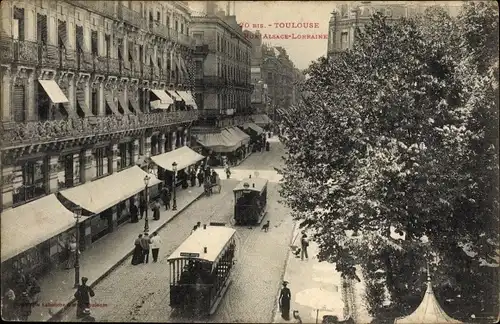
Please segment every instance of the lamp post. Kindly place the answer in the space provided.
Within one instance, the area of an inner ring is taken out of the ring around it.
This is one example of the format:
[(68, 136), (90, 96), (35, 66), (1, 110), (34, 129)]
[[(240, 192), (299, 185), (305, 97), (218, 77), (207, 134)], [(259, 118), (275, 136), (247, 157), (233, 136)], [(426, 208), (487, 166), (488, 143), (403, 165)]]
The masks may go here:
[(78, 288), (79, 287), (80, 279), (80, 269), (79, 260), (80, 242), (79, 227), (79, 223), (82, 212), (82, 208), (78, 206), (73, 209), (75, 220), (76, 241), (75, 262), (74, 266), (75, 270), (75, 279), (74, 288)]
[(172, 210), (175, 211), (177, 210), (176, 197), (176, 182), (177, 168), (177, 164), (178, 163), (174, 162), (172, 164), (172, 169), (174, 173), (173, 184), (173, 201)]
[(148, 192), (148, 186), (150, 179), (150, 177), (148, 173), (144, 178), (145, 188), (144, 198), (146, 202), (145, 218), (144, 231), (144, 232), (148, 232), (149, 231), (148, 216), (148, 212), (149, 206), (147, 206), (149, 201)]

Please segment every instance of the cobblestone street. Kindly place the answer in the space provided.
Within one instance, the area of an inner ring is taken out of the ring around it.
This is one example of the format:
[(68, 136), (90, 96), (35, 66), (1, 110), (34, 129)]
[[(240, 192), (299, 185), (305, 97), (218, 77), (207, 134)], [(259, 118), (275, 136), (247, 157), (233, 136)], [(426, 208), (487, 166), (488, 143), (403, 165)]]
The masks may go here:
[[(194, 224), (199, 221), (203, 224), (212, 221), (223, 221), (229, 224), (233, 216), (233, 195), (232, 190), (239, 181), (236, 179), (222, 180), (222, 190), (220, 194), (202, 198), (193, 204), (159, 232), (163, 242), (158, 263), (132, 266), (129, 259), (95, 287), (96, 296), (91, 302), (96, 305), (91, 311), (98, 321), (108, 321), (185, 322), (191, 320), (184, 318), (171, 318), (171, 310), (169, 306), (169, 273), (166, 259), (189, 235)], [(279, 204), (278, 184), (270, 181), (268, 192), (268, 218), (271, 222), (271, 229), (267, 234), (258, 228), (237, 227), (237, 246), (236, 263), (233, 273), (233, 281), (217, 312), (208, 321), (213, 322), (271, 322), (275, 302), (286, 260), (293, 223), (284, 207)], [(237, 175), (239, 169), (252, 172), (267, 173), (277, 166), (283, 152), (279, 143), (275, 143), (272, 152), (255, 153), (234, 170)], [(75, 320), (75, 307), (64, 312), (64, 321)], [(132, 246), (135, 237), (130, 238)]]

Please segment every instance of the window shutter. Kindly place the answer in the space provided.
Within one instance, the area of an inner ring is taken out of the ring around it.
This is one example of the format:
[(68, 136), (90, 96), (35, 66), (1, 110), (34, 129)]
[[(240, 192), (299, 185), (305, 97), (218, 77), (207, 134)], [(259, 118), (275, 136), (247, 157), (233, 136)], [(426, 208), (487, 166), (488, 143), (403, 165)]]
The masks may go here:
[(76, 40), (77, 48), (79, 52), (83, 52), (83, 47), (84, 49), (83, 42), (84, 39), (83, 34), (83, 27), (77, 25), (76, 28)]
[(66, 21), (58, 20), (58, 30), (59, 46), (64, 48), (66, 47), (67, 39), (67, 34)]
[(47, 42), (48, 33), (47, 26), (47, 15), (37, 14), (37, 37), (38, 41), (45, 45)]
[(91, 47), (92, 54), (97, 55), (98, 53), (98, 36), (97, 31), (91, 31)]

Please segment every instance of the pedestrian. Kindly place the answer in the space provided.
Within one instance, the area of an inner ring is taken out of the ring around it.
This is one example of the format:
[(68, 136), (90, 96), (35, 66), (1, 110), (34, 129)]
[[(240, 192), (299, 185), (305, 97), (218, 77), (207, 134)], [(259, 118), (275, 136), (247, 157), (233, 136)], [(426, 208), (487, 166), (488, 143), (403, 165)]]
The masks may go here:
[(280, 292), (279, 303), (282, 318), (285, 320), (289, 320), (290, 318), (290, 313), (289, 315), (290, 309), (291, 290), (287, 287), (288, 282), (284, 281), (283, 283), (283, 287)]
[(211, 172), (210, 167), (207, 166), (205, 170), (204, 178), (206, 178), (204, 179), (210, 178)]
[(95, 318), (92, 316), (89, 308), (85, 308), (83, 312), (83, 318), (80, 320), (83, 322), (96, 322)]
[(170, 201), (171, 197), (170, 194), (170, 190), (167, 188), (169, 187), (164, 186), (162, 190), (161, 198), (162, 198), (164, 205), (167, 211), (168, 210), (170, 209)]
[(196, 184), (196, 170), (193, 168), (190, 173), (190, 177), (191, 187), (194, 187)]
[(151, 243), (150, 238), (148, 233), (145, 233), (141, 240), (141, 246), (143, 250), (143, 257), (144, 263), (148, 263), (149, 262), (150, 244)]
[(68, 258), (66, 264), (66, 269), (70, 269), (74, 268), (75, 263), (76, 259), (77, 248), (76, 239), (75, 237), (71, 237), (70, 241), (68, 245)]
[(39, 284), (36, 279), (32, 274), (28, 274), (26, 281), (28, 295), (33, 305), (37, 304), (38, 300), (38, 295), (41, 291), (40, 285)]
[(153, 262), (155, 262), (156, 263), (158, 259), (159, 249), (162, 242), (161, 238), (156, 231), (152, 234), (151, 241), (151, 249), (153, 258)]
[(145, 198), (141, 196), (139, 206), (140, 215), (140, 219), (142, 219), (147, 208), (147, 203)]
[(15, 300), (16, 302), (16, 296), (14, 290), (10, 288), (8, 288), (3, 298), (2, 317), (4, 320), (15, 321), (17, 320), (16, 307)]
[(225, 172), (228, 180), (229, 178), (230, 180), (231, 173), (230, 168), (228, 164), (226, 164), (225, 167)]
[(200, 171), (199, 169), (197, 176), (199, 184), (199, 188), (200, 187), (203, 185), (204, 181), (204, 173), (202, 169), (200, 167)]
[(152, 210), (153, 212), (153, 219), (155, 220), (159, 220), (160, 218), (160, 210), (161, 206), (160, 201), (158, 198), (153, 204)]
[(306, 234), (303, 231), (303, 234), (301, 238), (301, 260), (304, 260), (304, 256), (308, 261), (308, 254), (307, 249), (309, 245), (308, 239)]
[(26, 277), (22, 268), (18, 268), (15, 272), (14, 279), (13, 277), (14, 285), (13, 289), (17, 297), (19, 297), (26, 289)]
[(77, 303), (77, 308), (76, 312), (77, 318), (81, 318), (84, 317), (84, 310), (90, 308), (90, 298), (95, 296), (93, 289), (88, 286), (87, 285), (88, 278), (86, 277), (82, 277), (81, 281), (82, 281), (81, 285), (79, 285), (77, 290), (74, 295), (76, 299)]
[(130, 211), (131, 219), (131, 223), (137, 223), (139, 220), (139, 212), (138, 208), (135, 203), (135, 201), (132, 201), (130, 205)]
[(135, 240), (134, 244), (134, 248), (131, 265), (137, 265), (143, 263), (144, 263), (144, 259), (143, 250), (141, 243), (141, 242), (143, 235), (141, 234), (139, 234), (137, 239)]
[(27, 321), (32, 312), (32, 304), (27, 291), (23, 291), (20, 297), (21, 298), (16, 299), (15, 303), (16, 305), (16, 311), (18, 320), (23, 321)]

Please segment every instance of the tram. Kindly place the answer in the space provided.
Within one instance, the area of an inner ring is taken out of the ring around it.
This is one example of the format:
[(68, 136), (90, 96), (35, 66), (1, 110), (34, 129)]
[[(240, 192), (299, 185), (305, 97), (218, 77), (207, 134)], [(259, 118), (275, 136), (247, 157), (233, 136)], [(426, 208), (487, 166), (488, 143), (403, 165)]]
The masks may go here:
[(241, 181), (233, 190), (235, 198), (234, 217), (236, 225), (253, 225), (260, 224), (266, 215), (267, 197), (267, 190), (268, 180), (260, 178), (254, 178), (250, 177)]
[(235, 230), (222, 223), (212, 223), (208, 226), (204, 225), (196, 230), (172, 253), (168, 259), (170, 274), (170, 305), (173, 309), (185, 313), (193, 314), (197, 316), (210, 316), (215, 312), (231, 282), (230, 276), (233, 265), (236, 246), (235, 241)]

